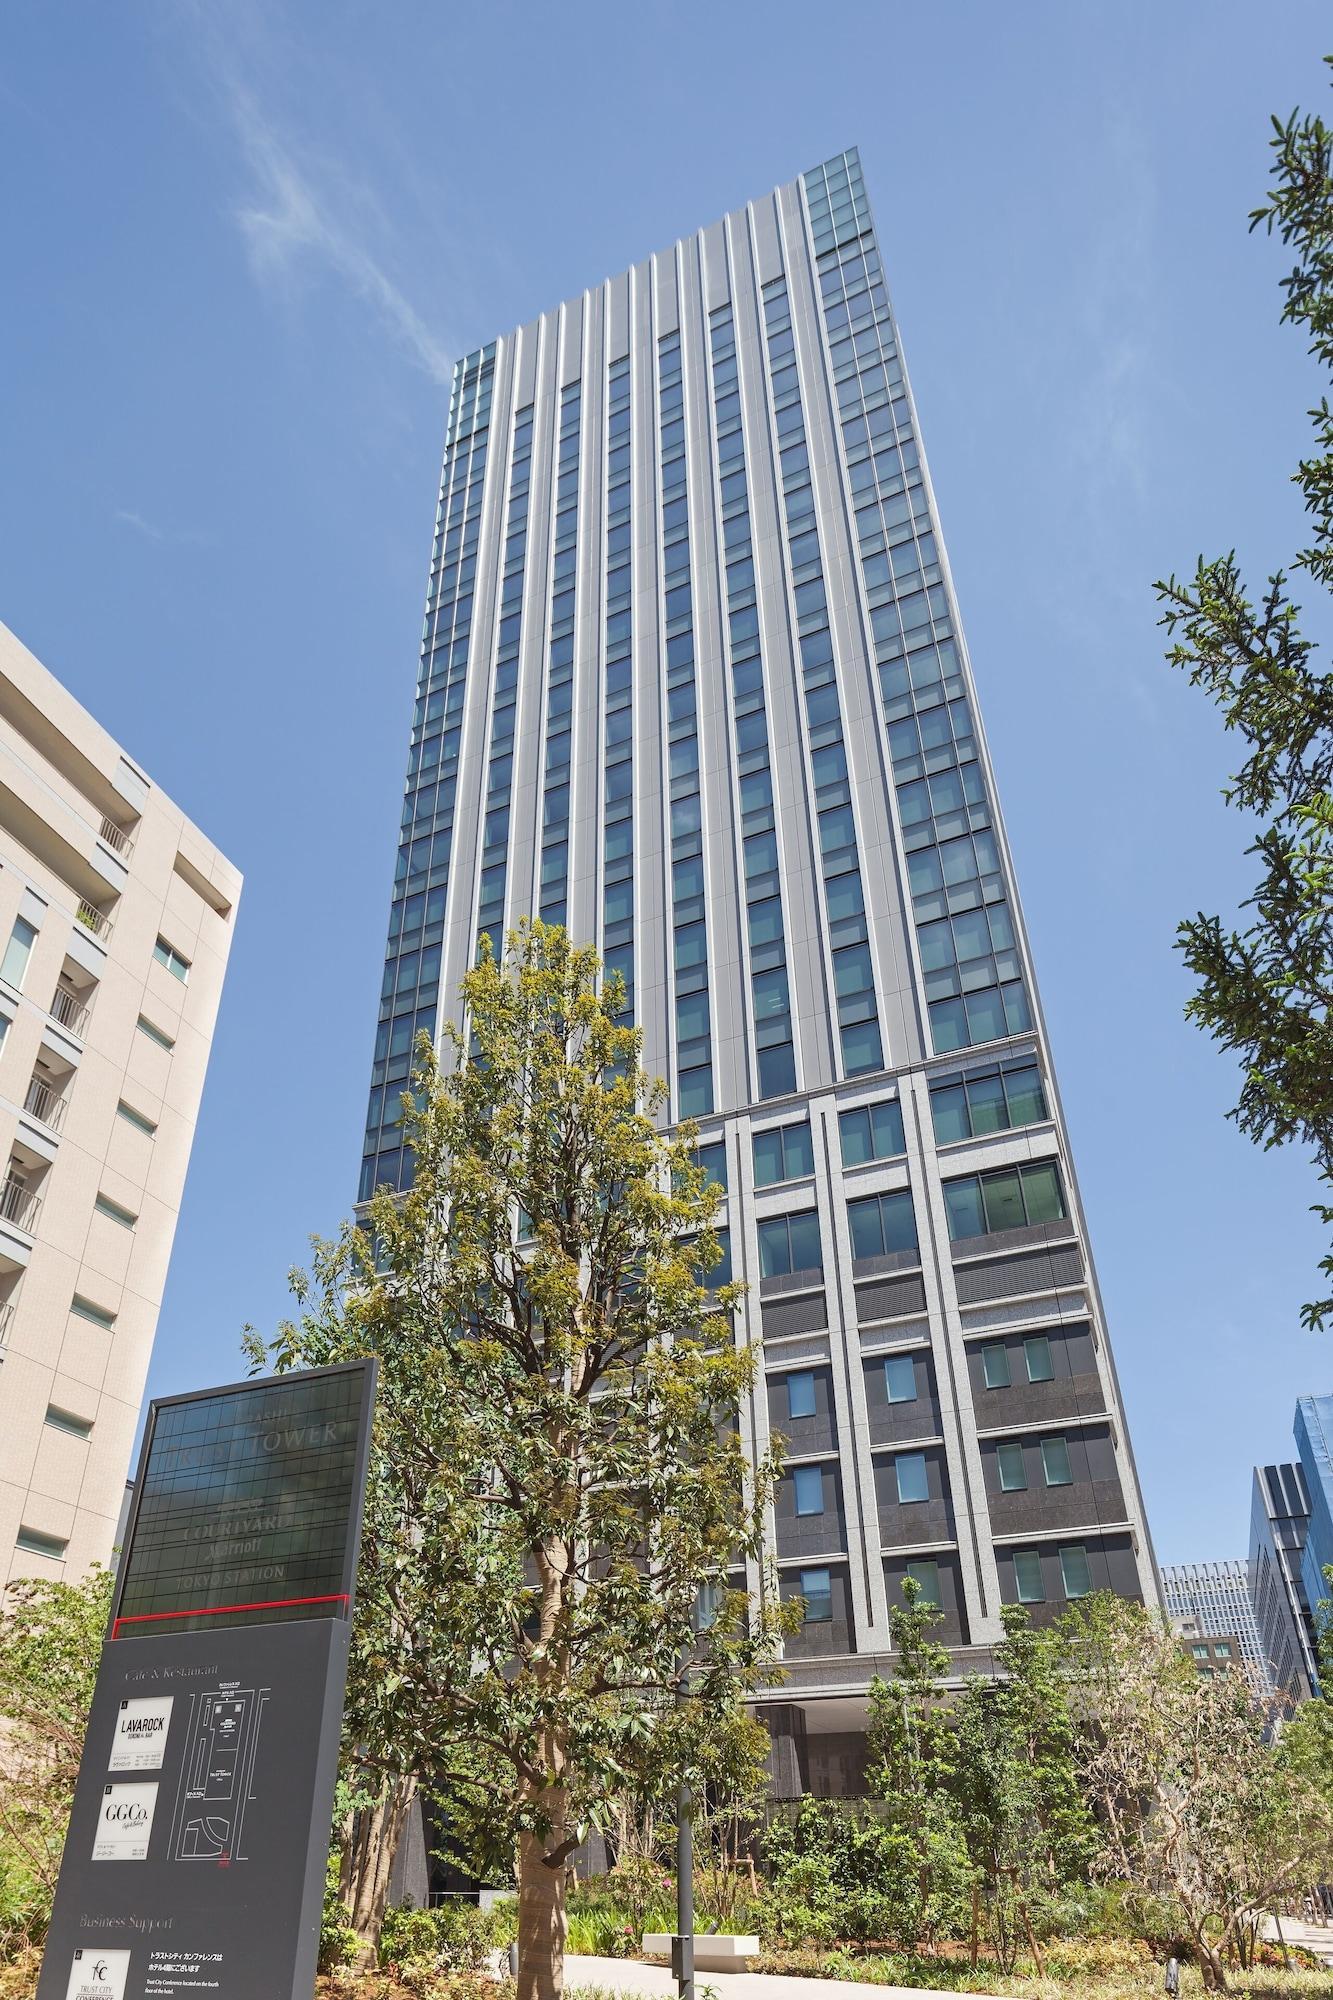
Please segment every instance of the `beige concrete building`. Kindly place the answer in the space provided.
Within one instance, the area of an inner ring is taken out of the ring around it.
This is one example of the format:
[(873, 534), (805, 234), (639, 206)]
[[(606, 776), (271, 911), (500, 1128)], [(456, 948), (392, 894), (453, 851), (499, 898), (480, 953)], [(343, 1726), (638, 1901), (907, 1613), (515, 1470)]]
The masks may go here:
[(7, 629), (0, 624), (0, 1579), (27, 1574), (72, 1578), (110, 1557), (186, 1173), (241, 884), (240, 874)]

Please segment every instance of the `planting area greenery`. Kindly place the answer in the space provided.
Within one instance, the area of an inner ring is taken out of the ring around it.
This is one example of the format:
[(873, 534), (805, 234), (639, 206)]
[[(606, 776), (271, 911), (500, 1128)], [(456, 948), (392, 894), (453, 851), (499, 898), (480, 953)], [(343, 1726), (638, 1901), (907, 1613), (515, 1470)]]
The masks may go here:
[[(1261, 1940), (1260, 1912), (1288, 1907), (1333, 1872), (1333, 1707), (1316, 1698), (1275, 1732), (1276, 1706), (1256, 1699), (1239, 1673), (1202, 1679), (1171, 1635), (1140, 1606), (1098, 1599), (1041, 1632), (1013, 1608), (997, 1677), (946, 1689), (948, 1655), (932, 1636), (938, 1614), (910, 1589), (894, 1620), (895, 1677), (871, 1687), (864, 1799), (773, 1801), (765, 1786), (761, 1734), (752, 1724), (722, 1732), (695, 1807), (697, 1928), (759, 1937), (759, 1971), (946, 1990), (1110, 2000), (1160, 1989), (1167, 1956), (1182, 1960), (1184, 1993), (1219, 1987), (1254, 1996), (1333, 1995), (1333, 1977), (1300, 1952)], [(22, 1585), (0, 1615), (0, 1697), (9, 1781), (0, 1802), (0, 2000), (28, 2000), (33, 1993), (107, 1597), (104, 1577), (79, 1585)], [(519, 1927), (517, 1898), (484, 1912), (461, 1900), (427, 1911), (388, 1909), (373, 1947), (349, 1925), (339, 1885), (343, 1839), (333, 1842), (322, 1946), (322, 1993), (364, 2000), (467, 2000), (504, 1991), (496, 1974)], [(644, 1932), (675, 1929), (671, 1788), (661, 1783), (624, 1788), (610, 1798), (601, 1824), (614, 1862), (608, 1873), (566, 1883), (566, 1951), (613, 1960), (638, 1954)]]
[[(446, 1073), (425, 1049), (407, 1122), (417, 1167), (411, 1190), (373, 1203), (373, 1239), (355, 1228), (317, 1249), (313, 1277), (297, 1281), (298, 1316), (252, 1359), (280, 1370), (378, 1354), (380, 1385), (320, 1957), (325, 1990), (368, 2000), (462, 2000), (494, 1991), (504, 1948), (518, 1942), (515, 2000), (562, 2000), (566, 1954), (629, 1958), (647, 1930), (674, 1931), (676, 1818), (683, 1785), (692, 1801), (697, 1928), (757, 1935), (766, 1970), (987, 1993), (1081, 1990), (1096, 2000), (1158, 1988), (1168, 1955), (1214, 1990), (1333, 1994), (1333, 1978), (1261, 1939), (1263, 1920), (1333, 1878), (1333, 1702), (1314, 1698), (1291, 1715), (1234, 1671), (1203, 1678), (1156, 1613), (1111, 1596), (1088, 1597), (1051, 1626), (1010, 1605), (991, 1674), (957, 1683), (934, 1606), (909, 1576), (891, 1616), (892, 1675), (869, 1688), (862, 1797), (775, 1799), (768, 1783), (769, 1741), (749, 1705), (774, 1698), (786, 1620), (772, 1574), (756, 1596), (731, 1586), (739, 1552), (763, 1562), (763, 1514), (781, 1455), (747, 1467), (735, 1420), (757, 1364), (727, 1336), (735, 1287), (711, 1285), (717, 1195), (688, 1127), (667, 1135), (616, 985), (559, 930), (532, 924), (512, 936), (504, 962), (485, 952), (465, 983), (469, 1026)], [(97, 1571), (80, 1583), (18, 1583), (0, 1609), (0, 2000), (28, 2000), (45, 1935), (107, 1612), (108, 1578)], [(390, 1908), (395, 1860), (408, 1825), (429, 1825), (440, 1861), (516, 1892), (496, 1910)], [(594, 1836), (611, 1866), (590, 1880), (576, 1862)], [(1325, 1629), (1320, 1679), (1333, 1690), (1333, 1646)]]

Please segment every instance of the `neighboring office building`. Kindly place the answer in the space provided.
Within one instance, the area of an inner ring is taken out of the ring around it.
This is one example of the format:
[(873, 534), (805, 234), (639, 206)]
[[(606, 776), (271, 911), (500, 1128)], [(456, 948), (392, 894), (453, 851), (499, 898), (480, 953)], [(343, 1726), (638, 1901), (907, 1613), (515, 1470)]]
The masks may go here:
[(1234, 1644), (1236, 1657), (1243, 1662), (1259, 1692), (1270, 1692), (1273, 1683), (1251, 1596), (1249, 1563), (1241, 1559), (1164, 1566), (1161, 1571), (1162, 1598), (1165, 1610), (1174, 1622), (1193, 1628), (1180, 1635), (1194, 1644), (1208, 1644), (1210, 1635), (1217, 1634)]
[(1311, 1615), (1301, 1578), (1301, 1563), (1310, 1513), (1309, 1495), (1300, 1464), (1257, 1466), (1254, 1472), (1249, 1569), (1255, 1614), (1264, 1655), (1276, 1687), (1302, 1700), (1312, 1694), (1315, 1678)]
[(840, 1786), (854, 1763), (867, 1683), (889, 1650), (889, 1613), (910, 1573), (940, 1602), (959, 1671), (987, 1664), (1005, 1602), (1024, 1601), (1041, 1621), (1098, 1586), (1156, 1602), (1152, 1556), (976, 700), (856, 153), (847, 153), (467, 357), (455, 370), (359, 1197), (405, 1177), (399, 1105), (418, 1032), (439, 1038), (478, 940), (531, 913), (566, 925), (624, 975), (650, 1069), (669, 1077), (671, 1116), (698, 1118), (704, 1155), (727, 1188), (728, 1265), (747, 1284), (738, 1337), (763, 1340), (765, 1378), (743, 1418), (755, 1451), (781, 1430), (791, 1449), (769, 1531), (784, 1593), (807, 1603), (783, 1694), (805, 1781)]
[(1318, 1616), (1320, 1606), (1333, 1599), (1333, 1589), (1323, 1572), (1333, 1564), (1333, 1395), (1299, 1397), (1294, 1422), (1294, 1436), (1309, 1500), (1309, 1517), (1301, 1561), (1301, 1576), (1306, 1602), (1313, 1616)]
[(238, 873), (5, 627), (0, 628), (0, 1326), (0, 1582), (23, 1573), (77, 1579), (92, 1562), (110, 1560), (241, 885)]

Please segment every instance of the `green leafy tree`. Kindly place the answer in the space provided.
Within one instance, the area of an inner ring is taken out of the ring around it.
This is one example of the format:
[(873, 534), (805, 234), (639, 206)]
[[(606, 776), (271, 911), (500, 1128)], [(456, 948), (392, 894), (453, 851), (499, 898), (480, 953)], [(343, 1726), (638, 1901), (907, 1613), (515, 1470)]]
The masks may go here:
[[(464, 1027), (449, 1032), (450, 1066), (424, 1056), (405, 1115), (416, 1168), (410, 1191), (376, 1197), (366, 1226), (318, 1248), (313, 1279), (301, 1281), (301, 1318), (281, 1329), (270, 1358), (282, 1369), (374, 1352), (381, 1364), (373, 1466), (348, 1703), (348, 1732), (362, 1766), (382, 1779), (380, 1824), (400, 1818), (417, 1778), (446, 1801), (453, 1841), (477, 1866), (518, 1870), (520, 2000), (562, 1991), (567, 1863), (589, 1827), (606, 1823), (614, 1796), (665, 1772), (705, 1782), (700, 1745), (762, 1680), (779, 1632), (776, 1612), (730, 1587), (738, 1562), (760, 1553), (771, 1466), (750, 1467), (736, 1430), (737, 1405), (754, 1378), (754, 1355), (736, 1347), (728, 1309), (736, 1294), (704, 1283), (719, 1254), (711, 1187), (688, 1128), (663, 1133), (664, 1089), (642, 1073), (639, 1035), (619, 1019), (620, 983), (600, 991), (596, 954), (571, 946), (563, 930), (533, 923), (512, 934), (503, 963), (486, 950), (463, 984)], [(375, 1891), (360, 1916), (373, 1931), (392, 1837), (367, 1861)], [(684, 1673), (688, 1702), (673, 1699)]]
[[(1276, 572), (1258, 597), (1246, 586), (1235, 552), (1198, 562), (1193, 578), (1157, 583), (1163, 622), (1174, 641), (1167, 658), (1212, 698), (1246, 750), (1225, 794), (1230, 804), (1261, 821), (1261, 832), (1248, 851), (1257, 862), (1257, 879), (1241, 929), (1201, 912), (1179, 926), (1179, 947), (1198, 984), (1186, 1012), (1242, 1063), (1245, 1077), (1232, 1116), (1248, 1137), (1267, 1148), (1294, 1141), (1310, 1146), (1323, 1187), (1333, 1191), (1333, 705), (1333, 675), (1319, 668), (1285, 572)], [(1283, 319), (1306, 331), (1312, 356), (1324, 374), (1333, 369), (1333, 130), (1320, 117), (1294, 114), (1284, 123), (1274, 118), (1273, 191), (1249, 219), (1293, 248), (1296, 263), (1284, 281)], [(1311, 412), (1315, 445), (1293, 476), (1310, 518), (1310, 539), (1290, 566), (1319, 592), (1333, 584), (1333, 411), (1325, 394)], [(1333, 1294), (1303, 1307), (1306, 1325), (1321, 1329), (1333, 1313)], [(1314, 1206), (1325, 1225), (1333, 1225), (1333, 1200)], [(1321, 1262), (1323, 1275), (1333, 1279), (1333, 1253)]]
[(1275, 1748), (1272, 1738), (1281, 1703), (1259, 1701), (1239, 1671), (1200, 1676), (1162, 1621), (1140, 1606), (1104, 1594), (1083, 1604), (1065, 1620), (1080, 1730), (1080, 1778), (1103, 1833), (1100, 1868), (1109, 1879), (1130, 1882), (1143, 1894), (1172, 1900), (1211, 1987), (1225, 1989), (1227, 1961), (1251, 1957), (1259, 1913), (1273, 1910), (1333, 1868), (1333, 1814), (1328, 1797)]
[(950, 1782), (971, 1857), (983, 1887), (991, 1941), (1003, 1970), (1012, 1971), (1021, 1939), (1026, 1935), (1040, 1966), (1031, 1910), (1061, 1888), (1085, 1878), (1096, 1850), (1095, 1829), (1078, 1781), (1075, 1727), (1069, 1700), (1066, 1645), (1059, 1631), (1033, 1629), (1025, 1606), (1004, 1607), (1005, 1640), (995, 1651), (996, 1678), (970, 1677), (951, 1715), (954, 1741)]
[(3, 1743), (3, 1783), (0, 1787), (0, 1947), (8, 1952), (43, 1939), (49, 1920), (109, 1608), (111, 1583), (109, 1573), (96, 1567), (78, 1584), (37, 1579), (14, 1582), (0, 1604), (0, 1739)]
[(1323, 1573), (1328, 1596), (1315, 1607), (1315, 1643), (1318, 1691), (1314, 1698), (1300, 1703), (1285, 1724), (1279, 1744), (1285, 1765), (1333, 1803), (1333, 1566), (1326, 1566)]
[(919, 1915), (919, 1894), (912, 1837), (886, 1821), (876, 1806), (856, 1801), (816, 1799), (808, 1794), (792, 1807), (774, 1809), (762, 1843), (767, 1887), (757, 1915), (763, 1934), (787, 1946), (829, 1946), (843, 1943), (914, 1939)]
[(949, 1650), (930, 1635), (943, 1618), (939, 1607), (923, 1598), (918, 1581), (907, 1575), (902, 1584), (903, 1602), (889, 1611), (896, 1670), (891, 1680), (874, 1677), (869, 1691), (867, 1741), (869, 1786), (886, 1807), (886, 1823), (899, 1842), (904, 1896), (896, 1933), (906, 1946), (931, 1943), (946, 1929), (956, 1928), (970, 1892), (972, 1872), (953, 1793), (957, 1746), (952, 1713), (945, 1700), (944, 1682), (950, 1668)]

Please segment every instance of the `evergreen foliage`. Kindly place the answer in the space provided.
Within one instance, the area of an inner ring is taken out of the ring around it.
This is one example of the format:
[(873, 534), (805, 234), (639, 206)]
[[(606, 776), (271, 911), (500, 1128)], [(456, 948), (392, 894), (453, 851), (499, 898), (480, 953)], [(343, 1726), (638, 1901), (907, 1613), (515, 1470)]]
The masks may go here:
[[(1229, 803), (1261, 825), (1248, 853), (1256, 859), (1257, 878), (1241, 928), (1201, 912), (1179, 925), (1179, 949), (1198, 983), (1186, 1011), (1214, 1039), (1239, 1057), (1245, 1075), (1232, 1116), (1242, 1131), (1266, 1149), (1294, 1141), (1310, 1147), (1324, 1189), (1333, 1191), (1333, 674), (1320, 668), (1287, 572), (1278, 570), (1257, 595), (1246, 585), (1235, 551), (1207, 561), (1200, 556), (1192, 578), (1160, 580), (1155, 587), (1172, 645), (1167, 657), (1213, 700), (1246, 751), (1224, 794)], [(1297, 113), (1273, 123), (1273, 189), (1249, 220), (1292, 248), (1296, 262), (1283, 283), (1283, 320), (1305, 331), (1311, 355), (1325, 378), (1333, 368), (1333, 130), (1320, 117)], [(1309, 517), (1309, 541), (1292, 559), (1291, 571), (1317, 592), (1333, 586), (1333, 410), (1325, 393), (1311, 412), (1315, 447), (1292, 475)], [(1321, 1329), (1333, 1313), (1333, 1293), (1303, 1307), (1305, 1324)], [(1333, 1199), (1320, 1199), (1313, 1211), (1333, 1226)], [(1333, 1252), (1320, 1265), (1325, 1279), (1333, 1279)]]

